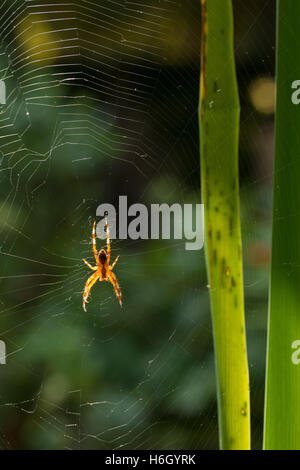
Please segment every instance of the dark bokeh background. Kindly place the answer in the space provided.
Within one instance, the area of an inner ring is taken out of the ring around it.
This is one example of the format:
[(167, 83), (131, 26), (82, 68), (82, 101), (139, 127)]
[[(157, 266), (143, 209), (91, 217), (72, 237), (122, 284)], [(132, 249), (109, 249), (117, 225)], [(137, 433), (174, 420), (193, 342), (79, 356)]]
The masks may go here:
[[(0, 9), (0, 76), (7, 85), (7, 104), (0, 107), (0, 232), (0, 338), (7, 345), (7, 364), (0, 367), (0, 447), (4, 449), (94, 448), (99, 449), (213, 449), (218, 447), (214, 366), (209, 302), (203, 252), (184, 251), (184, 242), (118, 240), (113, 243), (113, 255), (121, 254), (116, 271), (124, 295), (124, 307), (121, 311), (110, 285), (95, 284), (86, 314), (82, 309), (82, 290), (90, 272), (81, 261), (82, 256), (91, 260), (91, 229), (97, 206), (105, 201), (117, 205), (119, 195), (128, 195), (129, 203), (200, 202), (199, 154), (197, 116), (200, 57), (200, 3), (193, 0), (85, 1), (34, 1), (2, 1)], [(240, 165), (247, 332), (249, 355), (254, 449), (261, 447), (262, 431), (272, 180), (274, 91), (275, 0), (234, 0), (236, 61), (241, 103)]]

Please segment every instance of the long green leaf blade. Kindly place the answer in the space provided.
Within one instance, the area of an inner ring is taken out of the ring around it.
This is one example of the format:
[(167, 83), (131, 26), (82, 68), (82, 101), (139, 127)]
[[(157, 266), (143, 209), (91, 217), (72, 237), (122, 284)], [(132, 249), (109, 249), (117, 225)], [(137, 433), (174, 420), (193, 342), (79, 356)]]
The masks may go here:
[(292, 96), (295, 92), (294, 99), (300, 96), (292, 86), (295, 80), (300, 80), (300, 60), (299, 56), (300, 46), (300, 2), (296, 0), (278, 0), (277, 73), (277, 89), (274, 190), (272, 249), (272, 260), (270, 290), (266, 393), (264, 447), (268, 449), (300, 449), (300, 270), (300, 188), (299, 184), (300, 170), (300, 105), (293, 104)]
[(231, 0), (202, 0), (202, 55), (199, 118), (200, 122), (201, 174), (202, 199), (205, 211), (205, 248), (213, 322), (217, 377), (220, 446), (224, 449), (250, 449), (250, 425), (249, 382), (245, 335), (242, 260), (239, 199), (238, 163), (239, 105), (233, 49), (233, 20)]

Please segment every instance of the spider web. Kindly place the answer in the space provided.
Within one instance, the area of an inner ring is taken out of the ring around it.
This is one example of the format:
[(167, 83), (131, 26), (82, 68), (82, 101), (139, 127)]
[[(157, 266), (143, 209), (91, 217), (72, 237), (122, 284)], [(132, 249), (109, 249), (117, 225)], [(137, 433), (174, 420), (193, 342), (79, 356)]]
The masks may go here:
[[(80, 259), (92, 260), (91, 230), (97, 207), (102, 201), (117, 205), (119, 195), (128, 195), (128, 203), (199, 202), (199, 154), (197, 120), (200, 36), (200, 2), (174, 0), (128, 1), (124, 0), (70, 1), (3, 0), (0, 9), (0, 77), (6, 82), (7, 102), (0, 110), (0, 183), (1, 270), (0, 275), (0, 338), (7, 346), (7, 364), (0, 367), (0, 448), (130, 449), (217, 448), (216, 405), (212, 342), (203, 252), (196, 255), (184, 250), (184, 242), (118, 240), (112, 242), (112, 256), (121, 254), (115, 271), (123, 292), (124, 307), (121, 311), (111, 285), (94, 284), (86, 314), (82, 311), (82, 290), (90, 272)], [(246, 20), (237, 27), (240, 40), (236, 47), (241, 73), (241, 99), (246, 102), (246, 88), (252, 76), (273, 73), (273, 36), (260, 22), (274, 6), (274, 1), (257, 2), (253, 1), (253, 10), (235, 1), (236, 13), (243, 9)], [(264, 348), (267, 274), (264, 268), (246, 271), (246, 286), (251, 330), (255, 336), (256, 353), (250, 354), (251, 365), (259, 367), (254, 383), (254, 399), (261, 400), (263, 373), (258, 356)], [(246, 246), (255, 231), (255, 212), (265, 198), (258, 191), (269, 178), (269, 168), (263, 164), (259, 177), (254, 163), (242, 192), (245, 210), (252, 220), (245, 222)], [(241, 147), (252, 148), (250, 155), (260, 154), (261, 146), (253, 147), (253, 135), (265, 132), (265, 123), (251, 110), (242, 120)], [(256, 43), (251, 44), (253, 29), (260, 34), (262, 67), (251, 67)], [(268, 222), (259, 228), (268, 242)], [(258, 412), (257, 440), (261, 435), (261, 417)], [(242, 177), (249, 169), (241, 166)]]

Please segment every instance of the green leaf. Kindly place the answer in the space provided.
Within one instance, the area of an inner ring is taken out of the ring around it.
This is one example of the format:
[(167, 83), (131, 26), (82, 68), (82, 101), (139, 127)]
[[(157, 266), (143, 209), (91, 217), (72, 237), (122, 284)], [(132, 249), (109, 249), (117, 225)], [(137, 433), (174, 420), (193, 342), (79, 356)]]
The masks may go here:
[(300, 449), (300, 364), (293, 363), (292, 358), (293, 352), (297, 357), (297, 350), (292, 347), (295, 341), (300, 340), (300, 195), (299, 186), (300, 164), (300, 107), (292, 102), (292, 95), (296, 90), (291, 88), (294, 80), (300, 80), (300, 63), (299, 59), (300, 41), (300, 2), (293, 0), (278, 0), (277, 77), (276, 132), (275, 147), (274, 192), (272, 247), (268, 341), (264, 445), (265, 449)]
[(236, 80), (233, 47), (233, 21), (231, 0), (202, 0), (202, 55), (199, 116), (200, 121), (201, 172), (202, 199), (205, 211), (205, 251), (210, 290), (211, 307), (213, 322), (217, 378), (219, 428), (221, 449), (250, 449), (250, 426), (249, 379), (247, 359), (244, 317), (244, 307), (239, 199), (238, 164), (239, 102)]

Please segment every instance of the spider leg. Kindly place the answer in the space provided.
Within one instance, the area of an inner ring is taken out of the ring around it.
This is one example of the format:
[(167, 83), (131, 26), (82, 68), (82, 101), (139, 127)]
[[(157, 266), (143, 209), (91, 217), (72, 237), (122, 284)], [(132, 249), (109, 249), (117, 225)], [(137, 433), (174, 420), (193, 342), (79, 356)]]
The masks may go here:
[(109, 228), (108, 223), (106, 218), (106, 225), (107, 241), (107, 262), (109, 266), (110, 261), (110, 257), (111, 251), (110, 243)]
[(99, 261), (97, 253), (96, 242), (96, 231), (95, 229), (96, 225), (96, 221), (94, 221), (92, 233), (93, 250), (94, 255), (97, 265), (99, 265)]
[(116, 277), (114, 273), (110, 272), (108, 276), (108, 280), (112, 283), (113, 286), (117, 297), (120, 305), (122, 308), (122, 294)]
[(116, 264), (118, 260), (120, 255), (118, 255), (110, 268), (112, 270)]
[(81, 260), (92, 270), (97, 270), (98, 268), (99, 267), (95, 266), (94, 267), (90, 264), (84, 259)]
[(88, 295), (89, 297), (90, 290), (99, 277), (97, 272), (96, 272), (90, 276), (87, 281), (85, 285), (85, 287), (83, 295), (83, 308), (85, 312), (86, 310), (86, 306)]

